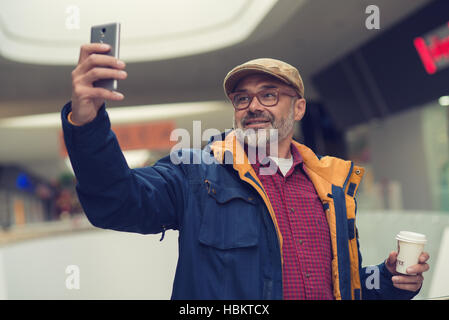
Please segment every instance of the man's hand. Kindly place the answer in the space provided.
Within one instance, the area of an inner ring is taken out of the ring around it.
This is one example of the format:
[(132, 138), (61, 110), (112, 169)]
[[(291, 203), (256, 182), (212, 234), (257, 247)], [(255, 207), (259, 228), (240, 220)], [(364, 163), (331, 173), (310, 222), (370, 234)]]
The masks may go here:
[(397, 288), (410, 291), (416, 291), (421, 288), (423, 282), (423, 278), (422, 273), (428, 271), (430, 267), (426, 262), (430, 257), (428, 253), (424, 252), (420, 255), (418, 264), (412, 266), (406, 269), (408, 274), (417, 274), (415, 275), (406, 275), (396, 272), (396, 262), (398, 254), (396, 251), (390, 252), (390, 254), (385, 263), (386, 266), (389, 272), (393, 274), (392, 281), (394, 286)]
[(91, 121), (95, 118), (99, 109), (103, 104), (105, 99), (112, 100), (121, 100), (125, 97), (121, 93), (115, 92), (102, 88), (93, 87), (93, 82), (102, 79), (116, 79), (121, 80), (126, 78), (128, 74), (124, 71), (125, 63), (115, 58), (100, 53), (105, 53), (110, 50), (110, 46), (98, 43), (92, 43), (81, 46), (79, 61), (77, 66), (72, 72), (72, 115), (71, 119), (76, 123), (81, 125)]

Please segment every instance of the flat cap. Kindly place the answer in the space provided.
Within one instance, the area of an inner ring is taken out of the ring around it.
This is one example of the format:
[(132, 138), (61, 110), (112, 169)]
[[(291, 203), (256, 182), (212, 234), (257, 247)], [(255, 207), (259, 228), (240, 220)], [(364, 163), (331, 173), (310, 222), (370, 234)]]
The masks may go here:
[(239, 81), (243, 78), (251, 74), (260, 73), (268, 74), (282, 81), (293, 88), (297, 92), (300, 97), (304, 97), (304, 87), (303, 82), (298, 70), (288, 63), (278, 60), (270, 58), (260, 58), (246, 62), (233, 68), (226, 76), (223, 84), (225, 93), (228, 97), (230, 93), (232, 93)]

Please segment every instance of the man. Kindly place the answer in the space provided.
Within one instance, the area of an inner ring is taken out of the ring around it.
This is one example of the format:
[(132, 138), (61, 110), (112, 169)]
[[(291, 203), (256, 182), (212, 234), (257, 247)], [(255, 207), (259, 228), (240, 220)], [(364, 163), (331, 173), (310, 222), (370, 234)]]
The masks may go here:
[(400, 275), (395, 272), (396, 252), (392, 252), (386, 261), (377, 266), (378, 285), (366, 286), (372, 273), (362, 268), (355, 222), (355, 195), (364, 171), (351, 162), (331, 157), (318, 158), (310, 149), (292, 140), (294, 123), (302, 119), (306, 106), (303, 83), (297, 69), (288, 64), (275, 59), (256, 59), (235, 68), (225, 77), (224, 88), (234, 107), (235, 130), (214, 137), (204, 150), (178, 150), (149, 167), (134, 169), (128, 167), (110, 125), (103, 100), (122, 100), (124, 95), (91, 86), (94, 81), (107, 78), (126, 79), (125, 64), (101, 53), (108, 52), (108, 48), (99, 44), (82, 45), (79, 64), (72, 73), (73, 95), (62, 111), (64, 138), (77, 180), (77, 190), (80, 201), (91, 223), (98, 227), (145, 234), (165, 232), (168, 228), (179, 230), (179, 255), (172, 295), (174, 299), (410, 299), (418, 293), (423, 281), (422, 273), (428, 270), (428, 253), (421, 254), (420, 262), (408, 271), (417, 275)]

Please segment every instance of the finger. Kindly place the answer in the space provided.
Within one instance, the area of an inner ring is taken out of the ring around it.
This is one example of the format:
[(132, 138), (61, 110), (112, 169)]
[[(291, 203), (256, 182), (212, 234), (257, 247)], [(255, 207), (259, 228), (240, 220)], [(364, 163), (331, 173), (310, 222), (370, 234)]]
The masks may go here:
[(391, 251), (387, 259), (385, 261), (385, 265), (388, 271), (393, 274), (397, 274), (396, 269), (396, 262), (398, 253), (395, 251)]
[(392, 278), (392, 282), (395, 284), (419, 284), (423, 282), (424, 277), (421, 275), (412, 275), (410, 276), (393, 276)]
[(427, 261), (430, 257), (430, 255), (426, 252), (422, 252), (419, 258), (419, 263), (423, 263)]
[(110, 100), (119, 101), (124, 99), (124, 95), (119, 92), (115, 91), (111, 91), (106, 89), (97, 87), (98, 88), (84, 87), (78, 92), (78, 98), (81, 99), (94, 99), (99, 98), (105, 100)]
[(421, 274), (416, 276), (396, 276), (392, 277), (393, 286), (400, 289), (411, 291), (415, 291), (419, 289), (422, 285), (424, 279)]
[(427, 271), (431, 268), (430, 267), (427, 263), (418, 264), (411, 266), (406, 269), (406, 272), (409, 274), (413, 274), (422, 273)]
[(395, 251), (391, 251), (387, 259), (386, 263), (391, 266), (394, 266), (396, 263), (398, 253)]
[(100, 53), (104, 53), (108, 52), (111, 48), (108, 44), (100, 43), (88, 43), (90, 44), (85, 44), (81, 46), (80, 50), (80, 54), (78, 63), (82, 63), (89, 55), (95, 52)]
[(83, 74), (95, 67), (108, 67), (118, 69), (125, 69), (125, 63), (117, 58), (102, 54), (91, 53), (77, 68), (77, 72), (80, 74)]
[(90, 71), (85, 74), (81, 81), (81, 83), (89, 86), (92, 86), (93, 82), (94, 82), (101, 79), (114, 79), (121, 80), (126, 79), (127, 75), (126, 71), (107, 68), (101, 68), (97, 67), (90, 70)]

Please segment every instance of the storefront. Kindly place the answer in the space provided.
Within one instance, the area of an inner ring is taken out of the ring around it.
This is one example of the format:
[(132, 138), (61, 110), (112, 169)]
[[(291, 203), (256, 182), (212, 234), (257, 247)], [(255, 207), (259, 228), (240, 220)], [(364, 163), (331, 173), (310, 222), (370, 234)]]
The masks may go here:
[(449, 1), (433, 1), (427, 6), (381, 33), (375, 38), (315, 75), (313, 81), (323, 100), (323, 104), (338, 130), (345, 132), (347, 157), (367, 168), (367, 173), (358, 196), (359, 207), (366, 209), (380, 209), (434, 211), (449, 211), (449, 144), (448, 140), (449, 70)]

